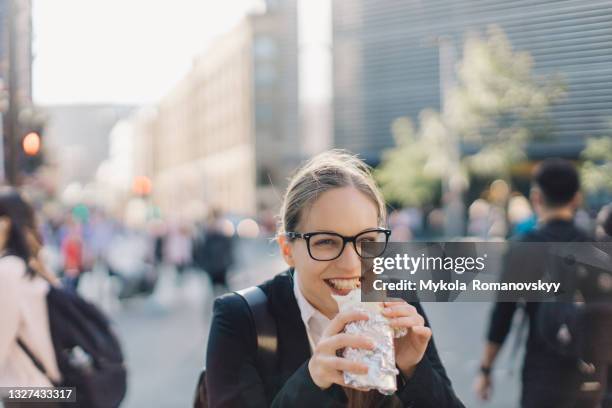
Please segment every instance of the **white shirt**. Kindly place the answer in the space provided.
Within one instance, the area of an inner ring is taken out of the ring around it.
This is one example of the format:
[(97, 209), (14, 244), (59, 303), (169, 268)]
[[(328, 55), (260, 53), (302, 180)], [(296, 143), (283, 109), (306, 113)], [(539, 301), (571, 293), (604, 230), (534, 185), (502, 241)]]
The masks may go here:
[(325, 328), (328, 326), (331, 320), (329, 319), (314, 307), (305, 298), (299, 285), (298, 276), (298, 271), (295, 269), (294, 276), (294, 283), (293, 287), (294, 293), (308, 337), (310, 347), (312, 352), (319, 341)]

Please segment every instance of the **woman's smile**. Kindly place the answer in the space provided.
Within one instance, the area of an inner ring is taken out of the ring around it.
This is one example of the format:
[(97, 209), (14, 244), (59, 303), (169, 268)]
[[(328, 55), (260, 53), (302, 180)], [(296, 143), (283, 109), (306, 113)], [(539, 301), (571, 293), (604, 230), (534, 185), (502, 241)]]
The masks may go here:
[(333, 294), (338, 295), (344, 296), (348, 294), (351, 290), (356, 289), (361, 287), (361, 281), (360, 277), (349, 277), (347, 278), (332, 278), (324, 279), (325, 283), (329, 286)]

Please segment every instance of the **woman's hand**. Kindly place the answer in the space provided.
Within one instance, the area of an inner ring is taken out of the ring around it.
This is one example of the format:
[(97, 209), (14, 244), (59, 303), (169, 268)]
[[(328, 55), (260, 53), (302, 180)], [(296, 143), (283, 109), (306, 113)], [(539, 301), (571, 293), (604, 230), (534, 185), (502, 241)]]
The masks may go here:
[(383, 315), (388, 318), (391, 327), (398, 328), (407, 328), (408, 332), (405, 336), (395, 339), (395, 352), (396, 364), (404, 376), (411, 377), (417, 364), (420, 362), (423, 357), (432, 334), (431, 329), (425, 326), (424, 318), (418, 314), (415, 307), (404, 301), (396, 301), (392, 302), (383, 302)]
[(323, 333), (319, 342), (316, 346), (312, 356), (308, 363), (308, 367), (311, 377), (316, 385), (322, 389), (326, 389), (335, 383), (344, 386), (343, 372), (345, 371), (357, 374), (366, 374), (368, 370), (367, 364), (351, 361), (337, 355), (337, 351), (347, 347), (366, 349), (372, 350), (374, 347), (374, 342), (362, 336), (341, 333), (347, 323), (360, 320), (368, 320), (367, 314), (355, 311), (338, 313)]

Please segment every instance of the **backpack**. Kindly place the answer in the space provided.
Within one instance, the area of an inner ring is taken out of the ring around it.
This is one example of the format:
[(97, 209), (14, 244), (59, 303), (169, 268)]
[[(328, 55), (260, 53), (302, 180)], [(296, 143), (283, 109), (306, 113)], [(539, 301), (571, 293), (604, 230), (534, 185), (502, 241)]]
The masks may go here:
[[(277, 332), (276, 323), (273, 317), (271, 316), (267, 307), (267, 297), (265, 293), (261, 288), (256, 286), (234, 292), (242, 297), (249, 309), (252, 322), (255, 330), (257, 345), (256, 365), (258, 370), (262, 376), (273, 373), (277, 364)], [(208, 395), (206, 385), (206, 369), (204, 368), (200, 374), (196, 388), (193, 407), (196, 408), (208, 408)]]
[(595, 259), (597, 254), (610, 256), (602, 251), (598, 251), (592, 246), (593, 254), (587, 253), (581, 253), (555, 265), (555, 269), (564, 271), (567, 278), (562, 279), (565, 283), (569, 283), (567, 287), (574, 290), (572, 294), (574, 298), (583, 298), (582, 302), (578, 303), (569, 300), (550, 302), (544, 302), (539, 305), (536, 317), (538, 322), (539, 336), (547, 345), (561, 355), (588, 361), (607, 362), (612, 361), (612, 349), (608, 340), (607, 344), (603, 339), (609, 339), (612, 334), (612, 308), (610, 304), (612, 297), (596, 285), (597, 278), (599, 271), (609, 274), (608, 265), (600, 266)]
[[(62, 382), (53, 386), (76, 387), (76, 403), (69, 403), (69, 407), (106, 408), (118, 407), (126, 394), (127, 386), (127, 375), (122, 351), (118, 340), (105, 316), (97, 307), (81, 298), (72, 290), (51, 286), (47, 296), (47, 302), (51, 337), (59, 369), (62, 376)], [(18, 338), (17, 343), (31, 359), (37, 368), (48, 377), (46, 369), (22, 341)]]
[(552, 302), (543, 302), (538, 307), (537, 315), (539, 336), (549, 347), (559, 354), (568, 357), (581, 358), (584, 348), (584, 329), (583, 325), (584, 307), (574, 303)]

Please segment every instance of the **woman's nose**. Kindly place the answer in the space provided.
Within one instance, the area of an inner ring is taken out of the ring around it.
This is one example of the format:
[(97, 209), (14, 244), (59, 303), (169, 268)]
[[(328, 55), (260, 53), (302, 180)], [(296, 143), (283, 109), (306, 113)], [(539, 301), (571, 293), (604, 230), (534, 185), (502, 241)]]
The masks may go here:
[(340, 268), (352, 271), (355, 270), (361, 270), (361, 257), (357, 253), (354, 247), (351, 243), (347, 243), (341, 255), (337, 260), (337, 264)]

